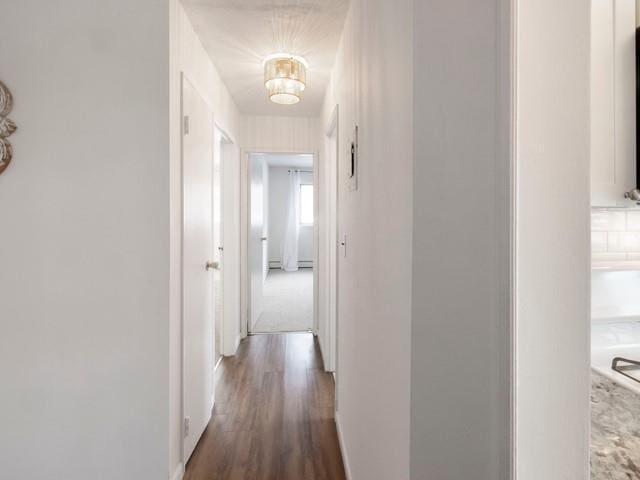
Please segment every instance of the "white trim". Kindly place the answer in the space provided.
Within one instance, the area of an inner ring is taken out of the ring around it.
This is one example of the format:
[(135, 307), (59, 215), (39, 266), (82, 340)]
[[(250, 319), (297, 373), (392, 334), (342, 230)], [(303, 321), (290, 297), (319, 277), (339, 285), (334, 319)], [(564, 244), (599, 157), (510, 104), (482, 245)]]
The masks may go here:
[(334, 419), (336, 426), (338, 441), (342, 458), (345, 474), (346, 480), (351, 480), (352, 478), (350, 467), (350, 465), (346, 451), (345, 443), (341, 425), (340, 418), (338, 411), (335, 411), (334, 415)]
[(276, 155), (317, 155), (319, 151), (303, 150), (289, 150), (267, 149), (261, 149), (252, 148), (248, 149), (243, 149), (243, 152), (247, 155), (275, 154)]
[(248, 271), (249, 267), (248, 262), (248, 246), (249, 198), (249, 192), (248, 183), (250, 179), (248, 171), (250, 152), (241, 148), (241, 154), (240, 159), (241, 163), (240, 182), (240, 212), (241, 216), (240, 223), (241, 238), (240, 255), (240, 268), (241, 296), (240, 300), (241, 304), (240, 308), (241, 334), (241, 338), (246, 338), (248, 334), (248, 324), (250, 316), (249, 311), (249, 285), (250, 279), (248, 275)]
[(333, 135), (334, 131), (337, 133), (338, 124), (339, 106), (340, 105), (336, 104), (332, 112), (325, 131), (325, 136), (329, 137)]
[[(314, 222), (312, 226), (313, 232), (313, 243), (312, 247), (313, 261), (313, 266), (318, 266), (320, 254), (320, 224), (319, 220), (320, 206), (320, 161), (319, 152), (315, 152), (313, 156), (313, 210)], [(319, 272), (319, 268), (314, 268), (313, 271), (313, 334), (317, 337), (319, 326), (319, 291), (320, 285)]]
[[(228, 278), (230, 269), (240, 268), (241, 244), (241, 223), (240, 213), (242, 200), (241, 195), (241, 151), (237, 144), (220, 125), (214, 122), (214, 131), (220, 135), (219, 151), (221, 156), (220, 165), (222, 176), (221, 180), (222, 218), (222, 246), (226, 248), (222, 253), (223, 268), (221, 276), (223, 303), (223, 313), (221, 333), (221, 338), (216, 340), (223, 356), (233, 356), (237, 350), (238, 338), (242, 334), (241, 329), (241, 278)], [(237, 195), (233, 195), (233, 201), (226, 201), (229, 193), (228, 189), (236, 187), (237, 182)], [(229, 245), (238, 246), (238, 252), (234, 251)], [(230, 165), (238, 162), (237, 166), (230, 170)], [(235, 222), (225, 222), (231, 218)], [(237, 311), (233, 307), (236, 303)], [(237, 220), (237, 230), (231, 227), (236, 227)]]
[(180, 416), (178, 420), (180, 423), (180, 457), (182, 461), (179, 465), (184, 469), (183, 463), (185, 459), (185, 427), (184, 423), (186, 398), (185, 387), (186, 368), (185, 367), (185, 305), (184, 282), (185, 278), (184, 271), (185, 253), (184, 244), (184, 224), (185, 220), (184, 211), (184, 135), (184, 89), (185, 81), (189, 81), (188, 80), (183, 70), (180, 73), (180, 183), (180, 247), (180, 349), (180, 360), (181, 364), (180, 387), (181, 396), (180, 407)]
[[(335, 238), (328, 238), (328, 251), (323, 253), (329, 257), (325, 259), (326, 273), (329, 277), (325, 283), (319, 278), (319, 288), (326, 288), (330, 289), (325, 293), (326, 311), (329, 316), (326, 320), (327, 331), (325, 335), (328, 345), (321, 344), (321, 348), (327, 347), (325, 359), (325, 370), (332, 372), (337, 371), (338, 345), (338, 297), (339, 293), (338, 282), (338, 264), (340, 256), (338, 236), (339, 238), (339, 161), (340, 151), (339, 128), (339, 104), (335, 104), (325, 130), (325, 143), (335, 137), (335, 178), (324, 178), (329, 184), (325, 190), (319, 188), (318, 197), (326, 193), (331, 197), (335, 196), (335, 218), (331, 218), (330, 212), (325, 212), (334, 225), (326, 224), (325, 228), (329, 229), (326, 236), (330, 237), (331, 231), (335, 227)], [(334, 249), (335, 261), (332, 265), (330, 251)], [(329, 158), (328, 151), (325, 151), (325, 162)], [(332, 273), (335, 269), (335, 283)]]
[(510, 259), (509, 279), (510, 315), (509, 323), (510, 333), (509, 357), (510, 365), (509, 379), (510, 387), (510, 436), (509, 440), (510, 454), (511, 480), (517, 480), (517, 379), (517, 333), (518, 329), (517, 312), (518, 291), (517, 286), (517, 212), (518, 202), (517, 187), (518, 183), (517, 154), (517, 107), (518, 75), (517, 69), (518, 7), (518, 0), (507, 0), (509, 28), (509, 94), (510, 98), (509, 113), (509, 120), (510, 126), (508, 136), (509, 147), (510, 187), (510, 209), (509, 213), (510, 227), (509, 237)]
[(172, 476), (171, 475), (171, 480), (182, 480), (183, 477), (185, 473), (184, 463), (180, 462), (177, 467)]
[[(313, 268), (314, 266), (314, 261), (312, 260), (298, 260), (299, 268)], [(281, 267), (281, 261), (279, 260), (270, 260), (268, 261), (269, 267), (269, 269), (280, 269)]]

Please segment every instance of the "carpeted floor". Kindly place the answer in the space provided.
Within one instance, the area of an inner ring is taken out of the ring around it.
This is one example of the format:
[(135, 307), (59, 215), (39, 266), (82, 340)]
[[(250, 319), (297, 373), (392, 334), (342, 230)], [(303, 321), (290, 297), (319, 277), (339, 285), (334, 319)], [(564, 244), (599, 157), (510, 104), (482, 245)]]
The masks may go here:
[(270, 270), (265, 283), (263, 294), (263, 309), (251, 333), (284, 332), (308, 331), (313, 329), (313, 269), (305, 268), (295, 272), (285, 272), (281, 270)]

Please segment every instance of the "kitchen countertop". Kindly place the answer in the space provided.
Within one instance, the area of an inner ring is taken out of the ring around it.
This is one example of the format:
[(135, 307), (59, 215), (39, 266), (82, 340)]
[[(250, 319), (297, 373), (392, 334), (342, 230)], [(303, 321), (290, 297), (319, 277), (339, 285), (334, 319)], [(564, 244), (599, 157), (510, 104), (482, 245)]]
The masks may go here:
[(593, 371), (592, 375), (591, 408), (592, 425), (591, 436), (591, 480), (627, 480), (640, 479), (640, 396)]

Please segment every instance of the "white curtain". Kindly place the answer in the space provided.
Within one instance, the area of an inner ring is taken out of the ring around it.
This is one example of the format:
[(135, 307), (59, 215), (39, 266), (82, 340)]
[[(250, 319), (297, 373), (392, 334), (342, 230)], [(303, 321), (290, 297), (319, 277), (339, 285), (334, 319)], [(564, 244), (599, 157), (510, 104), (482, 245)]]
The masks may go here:
[(300, 187), (300, 175), (298, 171), (289, 171), (289, 185), (288, 208), (287, 220), (282, 244), (281, 259), (281, 267), (284, 271), (293, 272), (298, 270), (298, 253), (299, 225), (298, 221), (299, 217), (299, 203)]

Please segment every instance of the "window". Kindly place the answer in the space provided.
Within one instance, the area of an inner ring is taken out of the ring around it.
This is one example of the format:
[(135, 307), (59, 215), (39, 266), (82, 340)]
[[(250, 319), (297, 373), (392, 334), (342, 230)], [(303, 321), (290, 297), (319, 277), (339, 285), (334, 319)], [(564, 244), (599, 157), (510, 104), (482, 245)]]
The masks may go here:
[(300, 194), (299, 223), (302, 225), (313, 225), (314, 221), (314, 213), (313, 190), (313, 185), (307, 184), (301, 184), (300, 187)]

